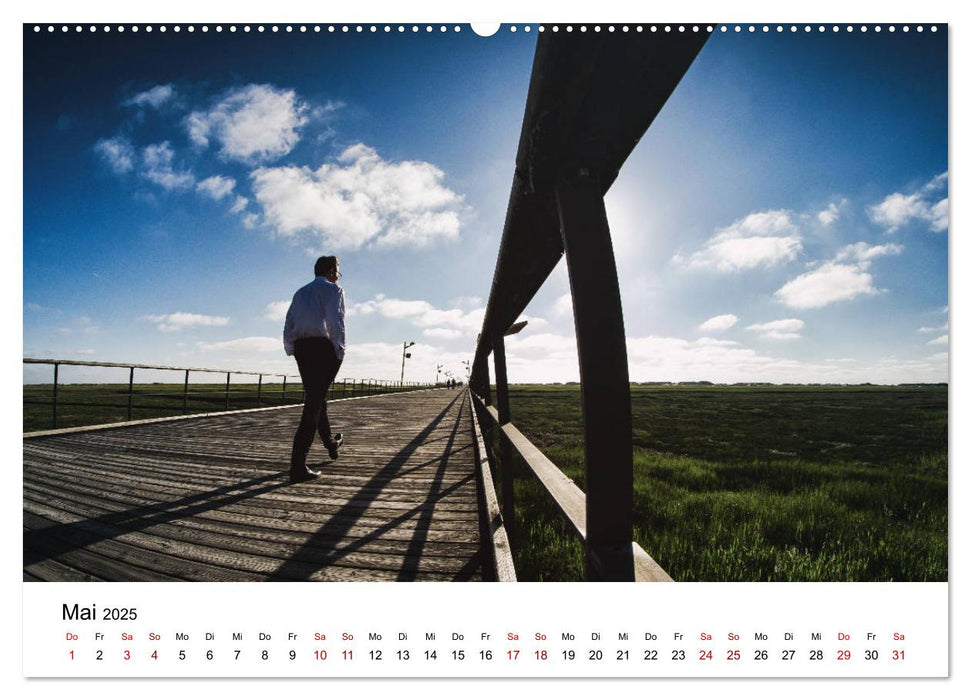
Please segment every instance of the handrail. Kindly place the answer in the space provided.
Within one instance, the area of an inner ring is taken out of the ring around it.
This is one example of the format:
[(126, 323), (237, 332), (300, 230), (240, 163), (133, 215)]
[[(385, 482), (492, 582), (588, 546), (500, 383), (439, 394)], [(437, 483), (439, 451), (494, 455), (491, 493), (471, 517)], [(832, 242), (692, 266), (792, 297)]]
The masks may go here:
[(469, 390), (469, 404), (473, 426), (473, 443), (478, 467), (476, 477), (479, 488), (481, 517), (480, 521), (481, 539), (491, 551), (492, 578), (499, 582), (513, 582), (517, 580), (511, 546), (499, 507), (491, 475), (487, 451), (476, 414), (475, 395)]
[[(279, 396), (280, 405), (287, 405), (287, 380), (293, 378), (299, 379), (299, 375), (266, 372), (158, 365), (53, 359), (23, 358), (23, 364), (52, 365), (54, 370), (52, 395), (49, 401), (24, 398), (24, 404), (52, 404), (51, 429), (57, 429), (58, 406), (82, 406), (90, 408), (123, 408), (121, 404), (59, 401), (58, 392), (63, 385), (59, 383), (59, 367), (64, 366), (78, 366), (129, 369), (126, 414), (126, 421), (132, 421), (135, 395), (160, 397), (156, 394), (135, 391), (134, 373), (135, 369), (184, 372), (181, 413), (189, 414), (189, 397), (200, 398), (223, 397), (225, 410), (229, 412), (232, 396), (238, 398), (242, 392), (232, 393), (231, 375), (244, 375), (258, 377), (255, 400), (257, 409), (263, 404), (265, 396)], [(388, 380), (344, 378), (333, 383), (331, 390), (335, 392), (340, 391), (339, 398), (345, 398), (349, 395), (369, 395), (388, 389), (397, 391), (429, 388), (431, 384), (415, 382), (400, 382)], [(189, 392), (191, 372), (198, 372), (226, 375), (225, 390), (219, 392), (203, 391)], [(263, 377), (282, 377), (282, 389), (278, 391), (264, 388)], [(173, 407), (143, 405), (136, 407), (140, 410), (173, 412)], [(163, 397), (176, 399), (179, 395), (166, 393)], [(298, 399), (292, 398), (288, 403), (296, 403)], [(302, 389), (299, 402), (303, 401)]]
[[(511, 461), (513, 449), (524, 459), (585, 543), (586, 578), (605, 580), (671, 580), (633, 541), (633, 458), (630, 392), (623, 314), (611, 238), (603, 200), (622, 165), (668, 99), (708, 38), (707, 32), (651, 34), (598, 34), (557, 31), (558, 27), (538, 37), (508, 206), (489, 297), (472, 367), (469, 386), (485, 406), (492, 403), (488, 358), (494, 358), (497, 410), (486, 412), (500, 426), (504, 521), (514, 544)], [(586, 495), (562, 483), (563, 474), (511, 425), (504, 338), (563, 256), (567, 259), (580, 365)]]
[[(479, 406), (491, 419), (500, 432), (501, 439), (508, 442), (550, 496), (564, 518), (581, 541), (586, 541), (586, 494), (511, 423), (500, 424), (498, 412), (494, 407), (485, 405), (482, 398), (470, 392)], [(669, 582), (673, 580), (661, 566), (636, 543), (632, 542), (631, 556), (634, 562), (634, 580), (640, 582)]]

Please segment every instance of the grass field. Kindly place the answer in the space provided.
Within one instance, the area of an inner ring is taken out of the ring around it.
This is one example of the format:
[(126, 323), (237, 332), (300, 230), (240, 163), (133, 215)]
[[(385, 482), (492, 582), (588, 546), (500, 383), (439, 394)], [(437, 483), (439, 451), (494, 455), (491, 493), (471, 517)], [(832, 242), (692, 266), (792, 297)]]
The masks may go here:
[[(228, 399), (225, 384), (189, 384), (188, 400), (184, 402), (183, 384), (134, 384), (133, 389), (131, 419), (136, 420), (178, 415), (204, 413), (303, 403), (302, 385), (298, 381), (288, 383), (285, 395), (281, 383), (265, 384), (260, 388), (255, 384), (231, 384)], [(110, 423), (128, 420), (129, 386), (125, 384), (67, 384), (58, 386), (56, 428), (63, 428)], [(24, 384), (23, 432), (52, 429), (53, 421), (53, 384)], [(334, 399), (396, 391), (397, 388), (338, 383), (331, 387), (329, 398)]]
[[(948, 575), (947, 541), (948, 395), (946, 386), (875, 387), (755, 387), (633, 386), (635, 539), (678, 581), (945, 581)], [(550, 501), (517, 459), (515, 491), (517, 519), (514, 545), (519, 580), (582, 580), (582, 548), (562, 523)], [(511, 386), (511, 419), (543, 452), (583, 489), (584, 484), (580, 394), (578, 386)]]

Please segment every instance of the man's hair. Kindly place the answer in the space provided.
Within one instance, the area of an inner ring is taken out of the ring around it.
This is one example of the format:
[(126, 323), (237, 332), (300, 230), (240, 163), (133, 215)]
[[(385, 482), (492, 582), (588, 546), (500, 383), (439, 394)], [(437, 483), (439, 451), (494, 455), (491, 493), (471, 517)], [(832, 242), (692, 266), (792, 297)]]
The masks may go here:
[(336, 256), (322, 256), (316, 260), (314, 268), (315, 276), (323, 276), (331, 272), (336, 268), (338, 260)]

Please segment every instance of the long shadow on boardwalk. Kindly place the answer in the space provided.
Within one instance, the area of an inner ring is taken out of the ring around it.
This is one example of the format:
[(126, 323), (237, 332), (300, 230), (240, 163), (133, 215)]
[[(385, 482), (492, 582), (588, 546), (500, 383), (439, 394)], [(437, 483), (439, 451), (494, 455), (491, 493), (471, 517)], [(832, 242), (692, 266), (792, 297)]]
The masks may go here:
[[(267, 578), (274, 580), (307, 580), (320, 570), (330, 565), (414, 517), (418, 517), (416, 529), (405, 553), (398, 581), (410, 581), (417, 577), (419, 560), (427, 538), (427, 530), (436, 502), (473, 480), (475, 475), (467, 476), (445, 490), (441, 488), (450, 453), (460, 426), (465, 404), (460, 401), (458, 415), (455, 419), (427, 498), (419, 505), (373, 529), (369, 534), (347, 542), (342, 541), (357, 521), (363, 508), (362, 501), (374, 502), (382, 487), (399, 474), (408, 457), (420, 447), (429, 443), (428, 438), (463, 395), (459, 394), (419, 433), (378, 471), (355, 495), (295, 552), (296, 553)], [(467, 580), (481, 570), (478, 552), (462, 568), (454, 580)], [(374, 493), (369, 499), (365, 496), (370, 492)], [(333, 542), (341, 542), (338, 547), (333, 546)]]
[(270, 492), (288, 485), (288, 480), (275, 473), (191, 495), (177, 500), (129, 509), (69, 523), (42, 528), (24, 533), (24, 567), (97, 543), (123, 535), (140, 531), (155, 525), (167, 523), (229, 505)]

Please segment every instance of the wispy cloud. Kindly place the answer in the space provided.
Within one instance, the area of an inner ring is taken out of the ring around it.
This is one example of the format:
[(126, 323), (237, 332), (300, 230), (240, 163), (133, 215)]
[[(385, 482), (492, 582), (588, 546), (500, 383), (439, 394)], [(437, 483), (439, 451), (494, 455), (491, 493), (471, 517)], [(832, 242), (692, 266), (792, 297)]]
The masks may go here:
[(99, 154), (103, 160), (115, 173), (120, 174), (131, 172), (135, 168), (136, 155), (134, 147), (127, 137), (119, 135), (109, 138), (102, 139), (96, 142), (94, 148), (95, 152)]
[(263, 318), (272, 321), (284, 322), (284, 321), (291, 302), (288, 300), (269, 302), (266, 306)]
[(218, 201), (231, 195), (235, 187), (236, 183), (234, 178), (217, 175), (213, 175), (197, 183), (196, 187), (196, 191), (207, 196), (213, 200)]
[(194, 313), (174, 312), (174, 313), (144, 316), (144, 319), (157, 324), (158, 330), (165, 332), (178, 332), (189, 328), (198, 327), (227, 326), (229, 322), (228, 317), (206, 315)]
[(776, 340), (793, 340), (801, 337), (801, 331), (804, 326), (804, 322), (800, 319), (790, 318), (763, 323), (753, 324), (747, 327), (747, 330), (758, 332), (763, 339)]
[[(480, 331), (485, 310), (481, 308), (467, 311), (458, 308), (448, 309), (441, 309), (424, 300), (406, 300), (390, 298), (380, 294), (368, 301), (348, 306), (348, 315), (360, 315), (364, 316), (376, 314), (384, 318), (406, 320), (421, 328), (430, 329), (444, 329), (458, 331), (467, 335)], [(446, 337), (443, 333), (437, 337)]]
[(839, 250), (835, 258), (836, 261), (854, 260), (862, 264), (867, 264), (875, 258), (890, 255), (899, 255), (904, 249), (903, 245), (896, 244), (870, 245), (864, 242), (856, 242), (858, 243), (848, 245)]
[(679, 255), (675, 256), (674, 262), (701, 269), (709, 268), (724, 272), (736, 272), (761, 267), (768, 267), (793, 260), (802, 249), (801, 236), (789, 210), (771, 210), (762, 212), (755, 212), (721, 229), (699, 250), (686, 259)]
[(294, 90), (281, 89), (265, 84), (252, 84), (226, 92), (209, 110), (192, 112), (187, 118), (186, 127), (192, 142), (201, 147), (208, 147), (211, 141), (218, 142), (222, 157), (251, 164), (271, 161), (289, 153), (300, 140), (299, 129), (307, 123), (307, 105), (298, 98)]
[(197, 349), (204, 352), (256, 353), (282, 353), (282, 340), (276, 338), (255, 336), (217, 342), (200, 342), (196, 344)]
[(423, 335), (427, 337), (443, 340), (454, 340), (465, 336), (466, 335), (462, 330), (443, 328), (430, 328), (423, 330)]
[(174, 153), (168, 141), (159, 143), (146, 146), (142, 151), (142, 159), (144, 166), (142, 174), (145, 178), (167, 190), (175, 190), (186, 189), (192, 186), (195, 179), (190, 171), (176, 171), (173, 166), (174, 158)]
[(947, 345), (949, 342), (949, 334), (944, 334), (932, 340), (927, 343), (929, 345)]
[(459, 234), (459, 209), (463, 198), (443, 185), (444, 173), (432, 164), (421, 161), (390, 162), (382, 159), (374, 149), (359, 143), (344, 150), (334, 163), (324, 164), (315, 171), (309, 168), (292, 166), (259, 168), (251, 174), (256, 201), (262, 206), (263, 220), (278, 236), (293, 237), (304, 234), (318, 241), (323, 247), (336, 250), (354, 250), (366, 245), (382, 247), (423, 246), (435, 241), (456, 239)]
[(699, 325), (699, 329), (703, 331), (722, 331), (730, 329), (738, 322), (739, 318), (733, 314), (722, 314), (710, 318)]
[(123, 103), (126, 106), (143, 107), (151, 107), (157, 109), (167, 102), (173, 99), (175, 91), (171, 84), (165, 84), (156, 86), (148, 90), (138, 93), (134, 95)]
[(891, 233), (912, 222), (924, 222), (931, 231), (940, 232), (947, 230), (949, 208), (947, 196), (941, 197), (942, 192), (946, 189), (948, 181), (947, 172), (938, 175), (915, 192), (908, 193), (894, 192), (879, 203), (868, 208), (868, 213), (872, 221), (878, 225), (884, 227), (887, 233)]
[(827, 207), (816, 214), (816, 220), (824, 226), (830, 226), (836, 222), (839, 218), (843, 209), (847, 205), (848, 200), (844, 198), (837, 202), (830, 202)]

